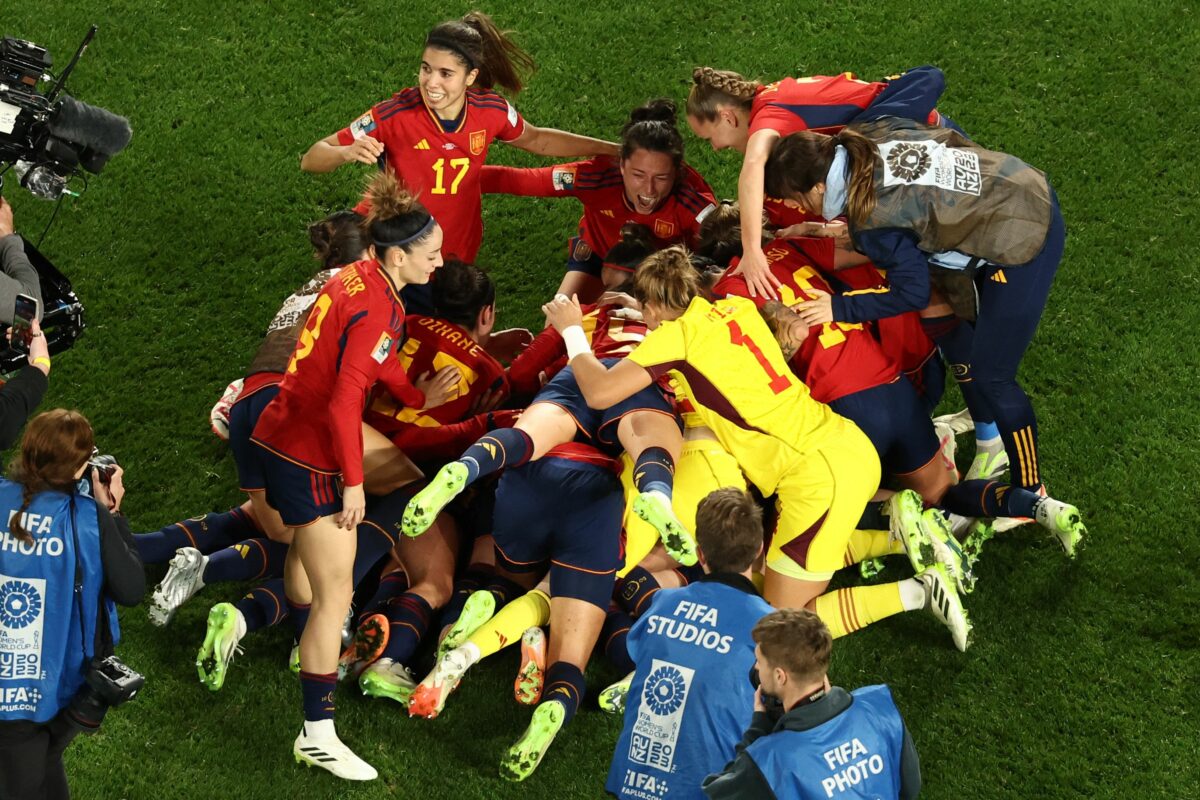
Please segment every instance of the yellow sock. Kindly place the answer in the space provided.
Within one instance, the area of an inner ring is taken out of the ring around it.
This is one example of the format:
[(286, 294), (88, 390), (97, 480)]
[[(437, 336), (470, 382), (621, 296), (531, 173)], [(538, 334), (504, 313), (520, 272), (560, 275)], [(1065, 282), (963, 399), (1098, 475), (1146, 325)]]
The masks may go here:
[(850, 535), (845, 556), (845, 566), (851, 566), (871, 558), (895, 554), (901, 554), (905, 552), (903, 543), (898, 540), (892, 541), (889, 531), (869, 530), (854, 530)]
[(844, 588), (829, 592), (815, 599), (815, 611), (828, 627), (835, 639), (853, 632), (881, 619), (906, 611), (900, 593), (900, 582), (887, 584)]
[(487, 622), (474, 632), (466, 641), (479, 648), (480, 659), (490, 656), (510, 644), (518, 643), (526, 630), (531, 627), (546, 625), (549, 621), (550, 613), (550, 597), (540, 589), (534, 589), (506, 605)]

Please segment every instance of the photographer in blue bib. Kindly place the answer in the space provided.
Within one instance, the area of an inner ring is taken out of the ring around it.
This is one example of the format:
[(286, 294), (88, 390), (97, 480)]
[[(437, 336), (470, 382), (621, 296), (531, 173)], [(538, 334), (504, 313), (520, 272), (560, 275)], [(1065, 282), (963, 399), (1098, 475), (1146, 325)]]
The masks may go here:
[[(0, 483), (0, 800), (57, 800), (70, 797), (61, 756), (78, 732), (92, 732), (99, 726), (108, 707), (129, 700), (142, 684), (142, 677), (125, 666), (111, 654), (118, 632), (114, 602), (131, 607), (141, 601), (146, 581), (129, 527), (118, 510), (125, 491), (119, 466), (93, 466), (94, 440), (91, 426), (80, 413), (57, 408), (34, 417), (27, 426), (20, 449)], [(84, 493), (86, 473), (90, 478), (90, 494)]]
[[(705, 778), (703, 789), (709, 800), (761, 800), (882, 798), (908, 800), (918, 796), (921, 784), (919, 758), (887, 685), (866, 686), (851, 692), (830, 685), (827, 675), (832, 646), (830, 631), (817, 615), (808, 610), (782, 609), (763, 617), (750, 633), (755, 642), (757, 688), (753, 717), (735, 756), (722, 773)], [(778, 704), (783, 715), (766, 710)]]

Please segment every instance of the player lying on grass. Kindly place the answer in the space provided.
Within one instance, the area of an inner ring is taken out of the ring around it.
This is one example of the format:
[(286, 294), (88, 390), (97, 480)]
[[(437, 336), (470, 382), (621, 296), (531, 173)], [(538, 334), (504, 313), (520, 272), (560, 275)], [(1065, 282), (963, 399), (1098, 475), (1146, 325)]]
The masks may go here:
[(752, 302), (737, 297), (710, 303), (699, 296), (698, 279), (686, 252), (675, 246), (647, 258), (635, 273), (635, 293), (651, 331), (631, 355), (610, 368), (592, 357), (577, 330), (581, 319), (578, 304), (561, 297), (543, 307), (552, 323), (567, 339), (578, 384), (591, 407), (606, 408), (643, 389), (668, 372), (681, 383), (702, 419), (765, 496), (776, 495), (779, 518), (766, 559), (765, 598), (776, 607), (802, 607), (810, 604), (843, 635), (892, 614), (929, 607), (950, 630), (959, 649), (966, 649), (970, 629), (968, 618), (944, 564), (922, 562), (919, 530), (910, 532), (909, 554), (919, 572), (916, 578), (880, 586), (856, 587), (823, 594), (833, 573), (845, 565), (847, 557), (866, 558), (891, 551), (887, 534), (855, 531), (855, 526), (879, 484), (880, 462), (870, 442), (855, 425), (816, 401), (790, 371), (772, 335)]
[(583, 303), (594, 303), (603, 290), (601, 271), (605, 255), (620, 241), (622, 228), (628, 224), (642, 225), (653, 235), (652, 246), (655, 250), (678, 242), (693, 246), (700, 223), (715, 205), (714, 193), (698, 172), (684, 162), (684, 141), (677, 127), (675, 103), (668, 99), (657, 99), (633, 110), (621, 133), (619, 158), (603, 156), (584, 161), (530, 169), (492, 166), (484, 167), (482, 188), (485, 193), (503, 193), (526, 196), (575, 197), (584, 207), (577, 234), (568, 241), (567, 272), (557, 292), (568, 295), (577, 294)]

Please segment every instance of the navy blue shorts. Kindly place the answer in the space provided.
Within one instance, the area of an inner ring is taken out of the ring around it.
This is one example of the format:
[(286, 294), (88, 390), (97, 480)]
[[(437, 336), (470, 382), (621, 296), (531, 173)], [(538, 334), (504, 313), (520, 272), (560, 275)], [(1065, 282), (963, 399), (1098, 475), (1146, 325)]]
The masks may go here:
[(602, 254), (595, 254), (581, 236), (573, 236), (568, 241), (567, 272), (582, 272), (600, 278), (603, 265)]
[(837, 413), (855, 422), (875, 446), (885, 472), (895, 475), (902, 475), (915, 472), (938, 456), (940, 445), (924, 403), (907, 378), (901, 376), (897, 381), (856, 392), (833, 401), (829, 405)]
[(549, 566), (552, 597), (571, 597), (607, 609), (620, 559), (620, 533), (625, 504), (619, 477), (600, 466), (554, 457), (548, 457), (503, 472), (497, 491), (494, 534), (498, 566), (511, 573), (541, 572)]
[(338, 475), (316, 472), (255, 443), (264, 472), (267, 502), (278, 511), (285, 525), (294, 528), (307, 526), (326, 516), (342, 511), (341, 492)]
[(932, 415), (940, 403), (945, 391), (946, 379), (946, 366), (939, 350), (935, 349), (921, 366), (911, 372), (905, 373), (905, 377), (909, 380), (917, 392), (928, 415)]
[[(618, 456), (624, 449), (618, 439), (618, 425), (622, 417), (636, 411), (652, 411), (666, 414), (674, 418), (681, 425), (665, 395), (653, 384), (611, 407), (603, 410), (590, 409), (579, 388), (571, 367), (567, 366), (554, 376), (535, 396), (533, 403), (549, 403), (560, 407), (573, 417), (578, 428), (580, 438), (612, 456)], [(601, 359), (605, 367), (610, 367), (621, 359)]]
[(262, 459), (263, 449), (249, 441), (261, 413), (269, 403), (279, 392), (279, 384), (273, 384), (261, 388), (248, 396), (241, 396), (230, 409), (229, 420), (229, 445), (237, 469), (239, 486), (244, 491), (263, 491), (266, 487), (266, 481)]
[(930, 115), (934, 110), (946, 86), (944, 73), (935, 66), (922, 66), (907, 71), (895, 79), (888, 81), (887, 85), (868, 107), (854, 117), (850, 122), (857, 122), (874, 120), (887, 116), (899, 117), (927, 124)]

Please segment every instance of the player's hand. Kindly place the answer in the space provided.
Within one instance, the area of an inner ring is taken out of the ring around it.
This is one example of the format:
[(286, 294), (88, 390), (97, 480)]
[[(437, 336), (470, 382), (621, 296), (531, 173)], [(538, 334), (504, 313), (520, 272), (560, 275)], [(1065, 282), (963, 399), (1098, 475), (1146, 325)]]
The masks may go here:
[(15, 231), (12, 207), (5, 198), (0, 197), (0, 238), (13, 234)]
[(849, 239), (848, 227), (845, 222), (840, 220), (836, 220), (831, 222), (809, 221), (799, 223), (777, 230), (775, 234), (777, 238), (786, 238), (813, 237), (843, 239)]
[(511, 362), (532, 343), (534, 336), (529, 330), (522, 328), (513, 328), (491, 333), (486, 351), (496, 359), (503, 362)]
[(377, 163), (378, 159), (383, 153), (385, 148), (382, 142), (367, 135), (344, 147), (343, 154), (347, 163), (353, 161), (364, 164), (373, 165)]
[(732, 274), (740, 274), (744, 276), (751, 297), (763, 297), (778, 300), (776, 289), (781, 283), (771, 272), (761, 247), (756, 247), (751, 250), (745, 251), (737, 267)]
[(365, 516), (365, 509), (366, 503), (363, 485), (361, 483), (353, 486), (344, 486), (342, 494), (342, 509), (335, 517), (335, 522), (338, 527), (350, 531), (354, 531)]
[(804, 321), (809, 326), (834, 322), (832, 307), (832, 296), (820, 290), (812, 289), (808, 293), (813, 295), (813, 299), (796, 304), (793, 309)]
[(497, 408), (505, 398), (506, 394), (502, 386), (495, 389), (485, 391), (477, 396), (473, 402), (467, 416), (471, 417), (490, 412)]
[(98, 468), (91, 467), (91, 478), (96, 500), (102, 503), (113, 513), (118, 512), (125, 492), (123, 485), (123, 468), (117, 465), (107, 484), (103, 483)]
[(568, 298), (562, 294), (557, 294), (553, 300), (542, 306), (542, 311), (546, 315), (547, 323), (552, 326), (561, 334), (565, 329), (574, 325), (582, 325), (582, 311), (576, 294)]
[(617, 305), (624, 309), (641, 310), (641, 305), (635, 298), (625, 292), (605, 291), (597, 301), (597, 305)]
[(459, 369), (454, 366), (447, 366), (434, 373), (427, 373), (415, 381), (414, 385), (425, 394), (426, 399), (422, 411), (442, 405), (458, 396), (458, 386), (461, 376)]

